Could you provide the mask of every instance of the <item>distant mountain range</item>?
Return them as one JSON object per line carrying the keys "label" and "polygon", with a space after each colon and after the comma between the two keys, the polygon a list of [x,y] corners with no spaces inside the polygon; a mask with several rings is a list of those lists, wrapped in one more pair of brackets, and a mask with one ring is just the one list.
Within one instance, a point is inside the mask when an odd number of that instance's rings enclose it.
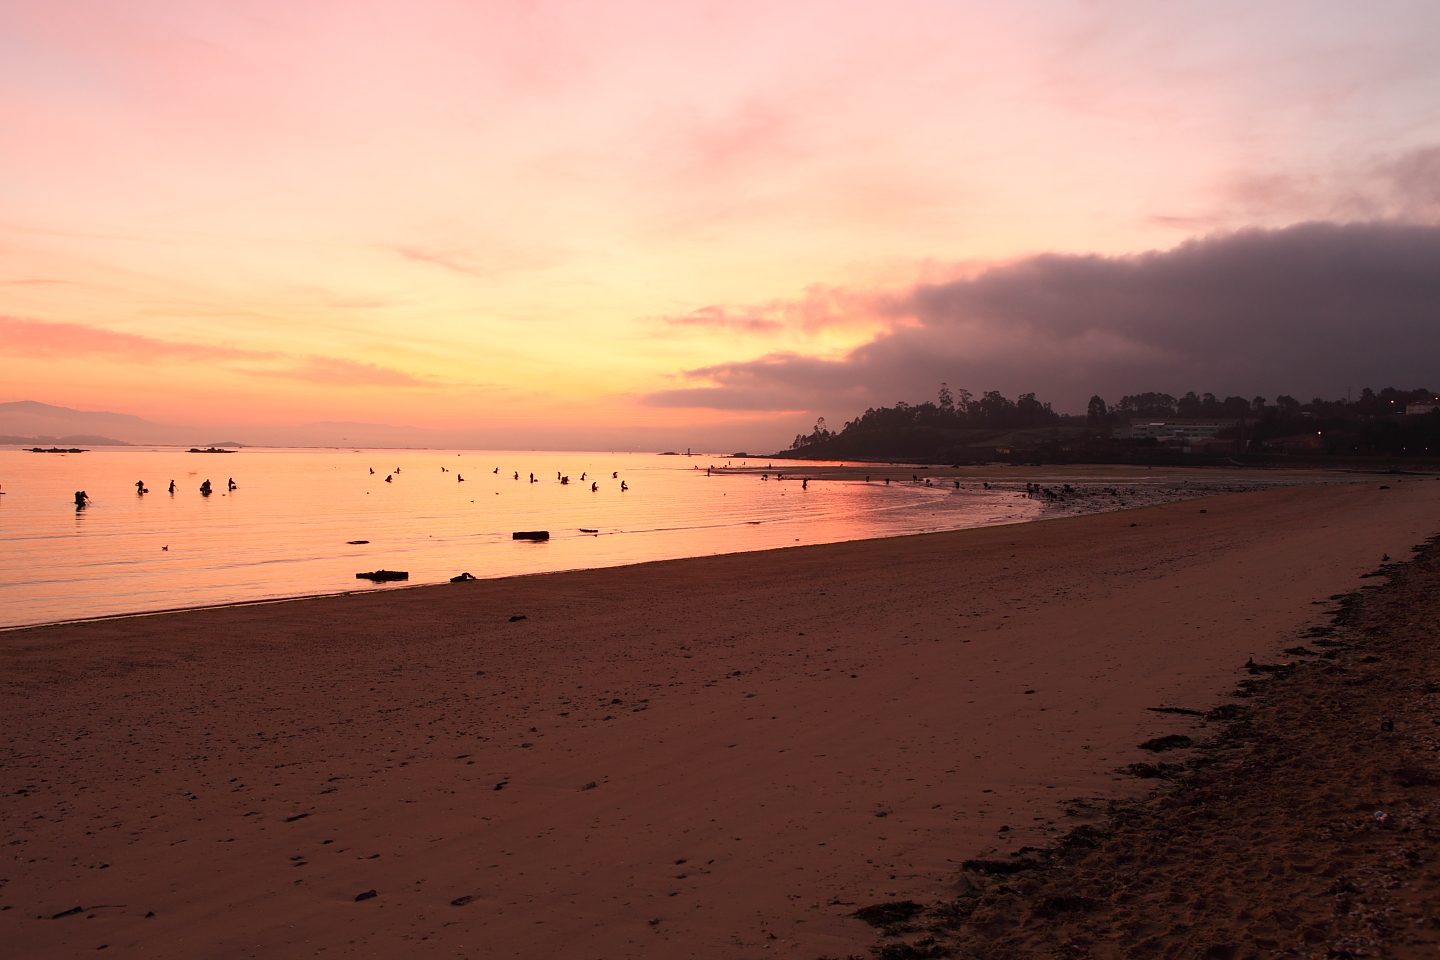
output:
{"label": "distant mountain range", "polygon": [[[319,447],[420,448],[476,447],[480,438],[475,431],[438,431],[415,427],[355,422],[316,422],[287,427],[254,427],[241,429],[215,426],[190,427],[158,423],[134,415],[97,411],[86,411],[28,400],[0,403],[0,444],[94,446],[163,445],[208,447],[277,446]],[[196,439],[234,433],[244,437],[243,441],[210,442]]]}
{"label": "distant mountain range", "polygon": [[84,411],[32,401],[0,402],[0,443],[42,444],[57,443],[94,445],[181,444],[192,442],[198,434],[212,432],[155,423],[136,416],[106,412]]}
{"label": "distant mountain range", "polygon": [[120,440],[95,435],[77,435],[56,437],[47,435],[25,437],[21,436],[0,435],[0,445],[21,445],[30,446],[57,445],[116,446],[130,446],[130,444]]}

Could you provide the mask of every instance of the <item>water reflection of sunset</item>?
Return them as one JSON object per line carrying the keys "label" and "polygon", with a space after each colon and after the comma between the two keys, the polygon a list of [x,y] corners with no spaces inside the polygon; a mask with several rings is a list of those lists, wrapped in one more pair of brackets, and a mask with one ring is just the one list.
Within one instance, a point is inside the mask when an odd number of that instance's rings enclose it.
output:
{"label": "water reflection of sunset", "polygon": [[[766,480],[760,474],[706,475],[705,466],[724,466],[724,458],[678,458],[636,454],[406,451],[323,452],[247,450],[227,456],[109,450],[70,456],[40,456],[14,450],[0,453],[7,494],[0,513],[7,549],[0,557],[0,626],[267,598],[371,589],[354,573],[382,568],[410,571],[410,584],[441,582],[464,571],[485,578],[904,534],[1026,519],[1038,511],[1037,503],[1004,494],[902,483],[875,483],[778,481],[775,475],[802,467],[781,461]],[[513,530],[550,530],[545,543],[512,542]],[[92,504],[78,511],[69,502],[75,490],[87,490]],[[137,496],[134,483],[142,478],[152,492]],[[208,478],[216,491],[206,498],[198,488]],[[905,470],[889,470],[898,482]]]}

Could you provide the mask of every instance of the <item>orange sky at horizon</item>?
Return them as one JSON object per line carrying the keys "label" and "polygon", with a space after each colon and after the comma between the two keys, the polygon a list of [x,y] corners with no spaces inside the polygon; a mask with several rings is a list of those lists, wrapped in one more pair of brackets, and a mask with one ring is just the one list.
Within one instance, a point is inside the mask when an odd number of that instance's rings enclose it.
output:
{"label": "orange sky at horizon", "polygon": [[675,426],[721,443],[785,441],[821,413],[836,421],[865,408],[757,410],[647,406],[647,395],[705,381],[686,372],[782,352],[836,360],[907,318],[885,310],[886,294],[1039,252],[1131,254],[1237,228],[1397,215],[1367,184],[1395,158],[1439,142],[1431,48],[1440,20],[1425,4],[1350,5],[1042,2],[982,3],[522,3],[127,0],[0,4],[0,350],[6,399],[113,410],[168,423],[280,426],[324,419],[515,433],[568,446],[588,425],[611,439],[647,439]]}

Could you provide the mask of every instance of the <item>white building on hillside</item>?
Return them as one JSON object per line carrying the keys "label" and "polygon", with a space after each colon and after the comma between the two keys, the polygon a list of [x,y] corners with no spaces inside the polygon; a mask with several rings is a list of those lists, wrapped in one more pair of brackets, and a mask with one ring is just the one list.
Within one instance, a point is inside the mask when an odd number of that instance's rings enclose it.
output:
{"label": "white building on hillside", "polygon": [[1173,438],[1184,440],[1211,439],[1220,431],[1234,426],[1234,421],[1186,419],[1173,419],[1168,421],[1132,422],[1129,429],[1129,439],[1139,439],[1152,437],[1163,440]]}

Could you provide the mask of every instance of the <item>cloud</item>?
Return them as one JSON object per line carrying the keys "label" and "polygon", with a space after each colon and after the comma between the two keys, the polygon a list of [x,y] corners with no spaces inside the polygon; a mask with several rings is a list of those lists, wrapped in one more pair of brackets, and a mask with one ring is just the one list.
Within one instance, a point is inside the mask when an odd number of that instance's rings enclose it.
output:
{"label": "cloud", "polygon": [[223,364],[238,373],[326,385],[359,387],[378,386],[406,387],[433,386],[432,382],[395,369],[347,359],[313,355],[298,357],[271,351],[259,351],[174,341],[108,330],[84,324],[28,320],[0,316],[0,355],[38,359],[102,358],[127,364],[169,362]]}
{"label": "cloud", "polygon": [[400,387],[433,386],[433,383],[395,369],[345,359],[311,355],[290,366],[251,371],[260,375],[326,385],[355,387],[382,386]]}
{"label": "cloud", "polygon": [[259,360],[276,358],[275,353],[163,340],[146,336],[113,331],[83,324],[46,322],[0,316],[0,353],[10,356],[46,359],[50,358],[103,357],[131,362],[179,361],[208,362],[227,360]]}
{"label": "cloud", "polygon": [[817,284],[807,287],[802,298],[789,300],[779,299],[752,305],[710,305],[685,314],[663,316],[659,319],[669,326],[699,328],[761,334],[769,334],[787,330],[811,334],[827,329],[861,326],[890,326],[892,318],[886,315],[889,308],[873,296],[837,287]]}
{"label": "cloud", "polygon": [[1278,230],[1248,230],[1190,241],[1172,249],[1120,257],[1044,254],[997,267],[970,278],[852,297],[893,312],[898,324],[837,360],[783,352],[684,372],[694,386],[651,393],[641,401],[651,406],[821,411],[849,417],[869,405],[929,399],[941,381],[976,391],[1037,392],[1063,410],[1080,411],[1094,392],[1109,399],[1146,390],[1334,397],[1366,385],[1433,386],[1440,378],[1432,359],[1440,353],[1440,226],[1387,223],[1309,223]]}
{"label": "cloud", "polygon": [[1297,220],[1318,218],[1335,221],[1379,221],[1431,225],[1440,224],[1440,146],[1430,145],[1395,153],[1372,154],[1359,161],[1320,172],[1288,173],[1249,172],[1229,182],[1218,207],[1198,216],[1158,216],[1153,219],[1183,228],[1240,221],[1254,223],[1256,218]]}

